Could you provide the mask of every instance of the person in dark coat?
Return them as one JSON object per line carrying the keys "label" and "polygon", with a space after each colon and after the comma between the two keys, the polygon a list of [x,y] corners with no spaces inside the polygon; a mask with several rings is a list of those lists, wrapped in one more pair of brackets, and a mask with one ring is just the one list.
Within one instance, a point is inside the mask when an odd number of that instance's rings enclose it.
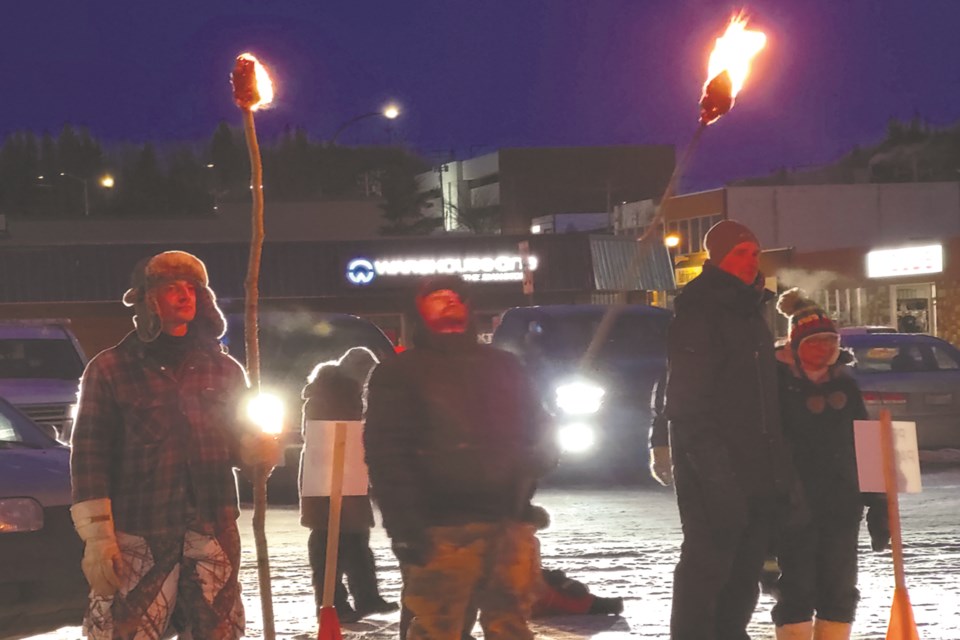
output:
{"label": "person in dark coat", "polygon": [[859,596],[857,578],[859,528],[865,504],[869,506],[867,519],[873,550],[882,552],[890,542],[885,495],[859,492],[853,421],[868,418],[860,390],[848,369],[853,355],[839,347],[839,336],[832,320],[814,301],[804,298],[798,289],[790,289],[779,298],[778,311],[790,318],[789,344],[777,352],[780,395],[784,429],[812,516],[805,526],[785,527],[778,537],[777,549],[781,573],[778,583],[780,597],[772,612],[777,640],[849,640]]}
{"label": "person in dark coat", "polygon": [[746,629],[759,596],[758,579],[775,522],[789,503],[795,480],[781,430],[773,337],[763,316],[763,304],[774,296],[765,290],[758,265],[759,247],[757,238],[745,225],[726,219],[713,226],[704,237],[709,256],[701,274],[686,285],[674,304],[676,312],[668,331],[668,379],[666,395],[675,488],[684,537],[674,578],[670,636],[674,640],[746,640]]}
{"label": "person in dark coat", "polygon": [[406,635],[409,640],[459,640],[470,604],[478,606],[485,639],[494,640],[531,640],[527,622],[540,569],[532,527],[522,519],[538,479],[555,464],[557,457],[547,415],[527,371],[513,354],[478,343],[472,326],[464,282],[452,276],[425,279],[417,294],[413,347],[375,368],[367,386],[364,440],[373,496],[377,502],[404,580],[402,601],[413,617]]}
{"label": "person in dark coat", "polygon": [[[342,498],[337,575],[335,583],[334,605],[340,622],[354,622],[369,614],[396,611],[400,605],[385,601],[379,594],[374,557],[369,542],[374,520],[370,498],[366,495],[347,495]],[[376,356],[365,347],[353,347],[338,360],[319,364],[314,368],[302,392],[304,429],[309,420],[359,420],[362,415],[362,389],[370,371],[378,362]],[[308,549],[317,609],[321,607],[326,559],[330,497],[303,496],[301,491],[300,505],[302,525],[309,528]],[[354,603],[352,607],[349,601],[347,589],[342,582],[345,575]],[[305,456],[301,454],[301,484]]]}

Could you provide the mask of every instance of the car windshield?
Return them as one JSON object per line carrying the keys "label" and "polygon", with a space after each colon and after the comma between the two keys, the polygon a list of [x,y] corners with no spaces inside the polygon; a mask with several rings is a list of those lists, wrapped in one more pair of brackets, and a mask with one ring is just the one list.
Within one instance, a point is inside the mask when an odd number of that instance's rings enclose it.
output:
{"label": "car windshield", "polygon": [[[595,313],[579,313],[562,316],[558,315],[537,314],[525,315],[522,320],[516,319],[504,323],[495,338],[495,344],[525,354],[537,352],[549,357],[564,359],[581,357],[586,351],[603,319],[604,314],[602,310]],[[665,320],[659,317],[629,313],[624,313],[618,316],[599,352],[601,358],[627,353],[635,355],[660,355],[664,349]]]}
{"label": "car windshield", "polygon": [[887,373],[930,372],[950,370],[960,370],[960,356],[956,350],[948,346],[926,341],[900,340],[902,341],[885,341],[879,344],[858,341],[852,345],[856,361],[856,369],[862,373]]}
{"label": "car windshield", "polygon": [[0,378],[9,379],[50,379],[73,380],[79,379],[83,372],[83,364],[71,341],[64,339],[18,339],[0,339]]}
{"label": "car windshield", "polygon": [[[392,344],[375,325],[365,320],[349,316],[330,316],[293,313],[287,315],[269,315],[261,319],[259,340],[261,364],[265,380],[271,377],[274,381],[291,380],[301,385],[317,363],[338,359],[351,347],[364,346],[372,350],[380,360],[394,353]],[[224,340],[230,354],[242,362],[245,358],[243,324],[236,318],[227,325],[231,328]]]}

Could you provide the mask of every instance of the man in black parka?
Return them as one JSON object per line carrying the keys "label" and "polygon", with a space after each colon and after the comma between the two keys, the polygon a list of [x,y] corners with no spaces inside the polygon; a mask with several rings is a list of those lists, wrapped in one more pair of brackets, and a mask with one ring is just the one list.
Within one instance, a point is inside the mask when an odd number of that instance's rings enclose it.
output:
{"label": "man in black parka", "polygon": [[519,360],[509,353],[478,343],[471,324],[464,283],[453,276],[425,280],[416,297],[414,347],[375,368],[368,383],[364,439],[372,490],[404,579],[403,605],[414,615],[406,639],[460,639],[468,606],[478,606],[485,638],[493,640],[525,640],[533,637],[526,624],[540,569],[533,528],[522,520],[537,480],[556,461],[556,449],[549,443],[548,419],[533,385]]}
{"label": "man in black parka", "polygon": [[668,333],[669,374],[666,397],[675,485],[684,538],[674,578],[671,635],[672,640],[743,640],[758,597],[758,580],[775,521],[788,502],[794,475],[781,432],[773,338],[763,316],[764,303],[774,296],[766,293],[758,266],[759,244],[754,234],[742,224],[725,219],[711,228],[704,239],[710,257],[699,276],[687,284],[675,303],[676,314]]}

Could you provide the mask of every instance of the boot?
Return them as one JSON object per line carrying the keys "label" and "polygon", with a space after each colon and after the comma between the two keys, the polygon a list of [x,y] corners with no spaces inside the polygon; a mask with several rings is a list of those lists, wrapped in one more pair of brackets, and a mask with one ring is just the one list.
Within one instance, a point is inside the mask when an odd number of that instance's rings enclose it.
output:
{"label": "boot", "polygon": [[851,636],[852,624],[848,623],[832,621],[818,618],[815,622],[814,629],[814,640],[848,640]]}
{"label": "boot", "polygon": [[587,613],[592,614],[620,615],[624,610],[623,599],[620,597],[613,598],[595,597]]}
{"label": "boot", "polygon": [[776,627],[776,640],[811,640],[813,633],[813,621],[805,621],[803,622],[787,624]]}

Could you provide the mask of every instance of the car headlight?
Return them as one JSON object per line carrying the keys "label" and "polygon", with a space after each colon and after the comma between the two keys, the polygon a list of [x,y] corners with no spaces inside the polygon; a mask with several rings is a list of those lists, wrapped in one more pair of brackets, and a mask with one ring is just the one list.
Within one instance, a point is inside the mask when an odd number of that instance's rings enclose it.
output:
{"label": "car headlight", "polygon": [[280,397],[274,394],[263,392],[249,399],[246,406],[248,418],[266,434],[278,434],[282,433],[285,417],[285,409],[284,404]]}
{"label": "car headlight", "polygon": [[581,453],[590,450],[594,445],[596,441],[596,436],[593,428],[589,425],[581,423],[574,423],[563,426],[559,429],[557,434],[559,446],[563,452],[574,453]]}
{"label": "car headlight", "polygon": [[559,385],[556,389],[556,403],[558,408],[568,414],[575,415],[586,415],[596,413],[599,409],[605,392],[603,388],[595,384],[581,381]]}
{"label": "car headlight", "polygon": [[44,524],[43,508],[37,501],[31,498],[6,498],[0,500],[0,534],[11,533],[37,531],[42,529]]}

